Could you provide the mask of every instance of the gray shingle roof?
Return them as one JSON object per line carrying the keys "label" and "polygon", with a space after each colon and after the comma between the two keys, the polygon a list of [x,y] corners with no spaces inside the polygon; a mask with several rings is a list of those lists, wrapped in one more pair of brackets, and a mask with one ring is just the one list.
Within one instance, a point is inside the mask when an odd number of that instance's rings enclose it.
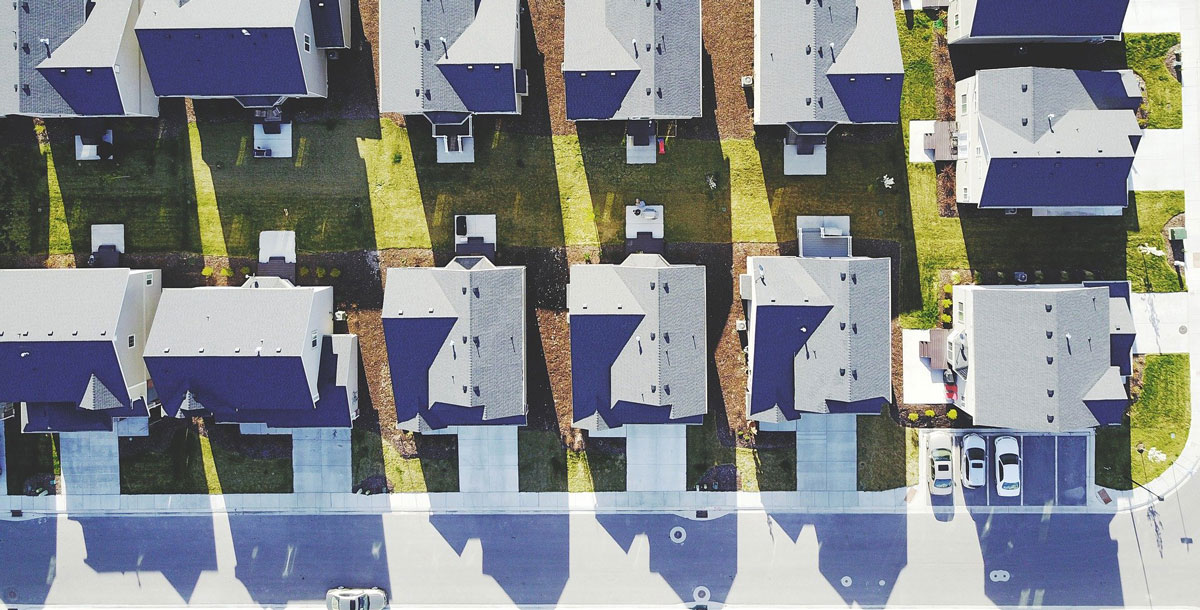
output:
{"label": "gray shingle roof", "polygon": [[[439,349],[428,372],[428,404],[441,403],[484,408],[483,421],[522,416],[527,411],[525,362],[526,351],[525,267],[495,266],[484,257],[458,257],[443,268],[390,268],[387,273],[383,309],[383,318],[398,318],[401,310],[405,319],[456,317],[447,342]],[[470,391],[465,405],[461,386],[478,387],[478,392]]]}
{"label": "gray shingle roof", "polygon": [[640,71],[612,119],[621,120],[635,118],[690,118],[702,115],[702,69],[701,0],[656,0],[648,4],[640,0],[566,0],[563,71]]}
{"label": "gray shingle roof", "polygon": [[[670,420],[703,415],[707,412],[707,373],[705,268],[697,265],[671,265],[658,254],[631,254],[621,265],[601,264],[572,265],[568,297],[570,316],[601,314],[640,314],[644,316],[610,369],[610,406],[620,401],[654,405],[671,405]],[[669,387],[671,392],[650,391],[652,386],[659,388]]]}
{"label": "gray shingle roof", "polygon": [[[19,97],[17,89],[14,85],[19,85],[22,59],[19,55],[20,51],[10,45],[0,45],[0,117],[19,112]],[[17,5],[0,4],[0,32],[18,32],[19,15]]]}
{"label": "gray shingle roof", "polygon": [[[44,115],[72,114],[71,108],[51,84],[36,71],[36,67],[47,58],[47,49],[42,40],[48,39],[51,50],[58,48],[83,25],[85,18],[85,2],[64,2],[60,0],[29,0],[29,10],[18,9],[18,45],[23,49],[15,52],[19,64],[18,83],[21,89],[19,96],[19,113]],[[24,45],[29,45],[30,53],[23,52]],[[29,95],[23,91],[26,85],[30,88]],[[2,85],[11,89],[11,82]],[[11,48],[7,43],[1,46]],[[6,5],[0,10],[8,10]],[[18,2],[16,6],[24,6]]]}
{"label": "gray shingle roof", "polygon": [[[1134,152],[1129,137],[1141,134],[1135,113],[1128,109],[1114,108],[1112,102],[1120,100],[1113,90],[1101,91],[1093,84],[1091,93],[1082,78],[1095,79],[1100,73],[1062,69],[1024,67],[978,71],[976,75],[979,101],[979,117],[990,155],[995,158],[1056,156],[1096,158],[1101,157],[1131,157]],[[1121,71],[1120,80],[1131,98],[1139,96],[1136,78],[1130,71]]]}
{"label": "gray shingle roof", "polygon": [[[752,306],[826,306],[832,308],[815,327],[806,329],[808,339],[793,358],[795,410],[824,413],[831,411],[826,401],[850,403],[877,398],[891,399],[891,284],[890,259],[858,257],[834,258],[815,258],[780,256],[748,257],[746,266],[753,280]],[[759,333],[778,333],[780,329],[753,325],[750,352],[758,356],[753,344]],[[750,383],[776,384],[774,379],[757,380],[753,375],[756,365],[752,362]],[[783,354],[762,353],[767,357],[787,356]],[[772,416],[780,417],[777,406]],[[752,325],[757,315],[752,312]]]}
{"label": "gray shingle roof", "polygon": [[518,17],[519,0],[478,0],[465,0],[414,1],[408,0],[380,0],[380,106],[382,111],[406,114],[420,114],[426,112],[466,112],[467,108],[437,65],[448,56],[456,63],[519,64],[520,40],[514,22]]}
{"label": "gray shingle roof", "polygon": [[889,0],[755,0],[755,124],[770,125],[807,121],[826,122],[849,122],[847,112],[826,75],[831,74],[902,74],[903,70],[895,19]]}
{"label": "gray shingle roof", "polygon": [[1057,286],[956,287],[955,301],[962,292],[969,313],[965,322],[956,324],[952,340],[966,344],[968,366],[965,379],[960,381],[960,394],[975,424],[1038,431],[1076,430],[1094,427],[1098,422],[1083,400],[1123,400],[1127,398],[1118,370],[1110,362],[1110,312],[1115,299],[1128,312],[1124,299],[1110,296],[1106,287]]}
{"label": "gray shingle roof", "polygon": [[130,273],[150,273],[125,269],[21,269],[17,270],[0,270],[0,284],[3,295],[0,299],[0,341],[91,341],[112,339],[124,301]]}

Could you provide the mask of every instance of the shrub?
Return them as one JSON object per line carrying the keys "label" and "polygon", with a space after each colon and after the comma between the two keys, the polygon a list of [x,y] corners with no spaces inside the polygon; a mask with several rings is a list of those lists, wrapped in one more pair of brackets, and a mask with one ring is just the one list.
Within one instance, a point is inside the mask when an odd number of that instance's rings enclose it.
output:
{"label": "shrub", "polygon": [[958,413],[956,409],[952,408],[948,410],[947,415],[948,418],[953,421],[958,418]]}
{"label": "shrub", "polygon": [[961,277],[959,271],[952,271],[950,274],[950,278],[952,283],[956,283],[960,281]]}
{"label": "shrub", "polygon": [[395,152],[392,156],[392,161],[395,165],[401,163],[403,159],[403,155],[399,152]]}
{"label": "shrub", "polygon": [[589,253],[585,253],[584,260],[584,262],[590,264],[591,262],[591,254]]}
{"label": "shrub", "polygon": [[943,309],[950,308],[953,304],[951,300],[949,299],[942,299],[941,302],[941,306]]}
{"label": "shrub", "polygon": [[336,268],[334,268],[330,270],[330,277],[335,278],[336,278],[340,277],[341,273],[340,269]]}
{"label": "shrub", "polygon": [[226,268],[222,268],[221,271],[221,275],[224,277],[232,277],[233,273],[232,269]]}
{"label": "shrub", "polygon": [[924,413],[926,417],[930,417],[931,418],[935,416],[936,414],[934,410],[932,409],[927,409]]}
{"label": "shrub", "polygon": [[1034,274],[1034,278],[1035,282],[1040,283],[1044,281],[1044,275],[1043,271],[1039,270],[1035,270]]}
{"label": "shrub", "polygon": [[947,324],[952,323],[952,317],[948,314],[941,314],[940,318],[942,322]]}
{"label": "shrub", "polygon": [[316,271],[316,277],[319,278],[324,278],[326,274],[326,271],[324,267],[317,266]]}
{"label": "shrub", "polygon": [[1085,281],[1091,281],[1095,279],[1095,276],[1093,272],[1085,269],[1084,274]]}
{"label": "shrub", "polygon": [[943,285],[943,292],[946,294],[952,294],[952,288],[951,284],[948,283]]}
{"label": "shrub", "polygon": [[239,270],[242,275],[249,275],[250,273],[250,268],[247,266],[242,266]]}
{"label": "shrub", "polygon": [[299,274],[301,277],[305,277],[309,275],[310,271],[307,267],[303,266],[302,265],[299,269]]}
{"label": "shrub", "polygon": [[915,412],[910,412],[908,415],[908,419],[913,422],[915,422],[919,419],[919,415]]}
{"label": "shrub", "polygon": [[1060,273],[1060,278],[1063,283],[1068,283],[1070,280],[1070,273],[1066,270],[1062,270]]}
{"label": "shrub", "polygon": [[214,274],[214,269],[210,266],[204,266],[201,271],[202,276],[206,277],[210,277]]}

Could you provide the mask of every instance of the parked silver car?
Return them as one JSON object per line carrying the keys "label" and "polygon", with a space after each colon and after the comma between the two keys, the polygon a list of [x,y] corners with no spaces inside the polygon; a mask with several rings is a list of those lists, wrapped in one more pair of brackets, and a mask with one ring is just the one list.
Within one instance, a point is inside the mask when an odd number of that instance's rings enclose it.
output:
{"label": "parked silver car", "polygon": [[934,495],[946,495],[952,493],[954,484],[953,465],[954,460],[950,434],[943,432],[936,432],[929,435],[927,444],[930,462],[929,467],[929,492]]}
{"label": "parked silver car", "polygon": [[1020,444],[1014,436],[1002,436],[995,439],[994,443],[995,447],[996,492],[999,497],[1012,497],[1019,496],[1021,488],[1020,473]]}
{"label": "parked silver car", "polygon": [[980,435],[972,433],[963,436],[961,446],[961,476],[964,487],[974,489],[986,484],[986,442]]}
{"label": "parked silver car", "polygon": [[385,608],[387,604],[387,593],[380,588],[350,589],[341,586],[339,588],[327,590],[327,610],[379,610]]}

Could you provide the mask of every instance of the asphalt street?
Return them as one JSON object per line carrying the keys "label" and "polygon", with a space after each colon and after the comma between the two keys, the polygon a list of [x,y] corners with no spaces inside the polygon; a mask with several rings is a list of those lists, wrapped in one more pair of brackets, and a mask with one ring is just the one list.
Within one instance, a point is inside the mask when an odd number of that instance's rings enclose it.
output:
{"label": "asphalt street", "polygon": [[[291,602],[319,602],[328,588],[338,586],[382,586],[396,604],[505,605],[608,604],[647,605],[692,603],[706,592],[712,601],[736,605],[995,605],[1190,606],[1200,602],[1200,550],[1186,543],[1188,507],[1200,507],[1200,486],[1191,485],[1151,509],[1119,514],[1009,514],[967,511],[964,507],[910,514],[805,515],[750,511],[700,521],[672,515],[595,514],[525,515],[224,515],[180,517],[51,517],[0,523],[0,591],[9,608],[48,605],[280,605]],[[670,533],[677,527],[684,529],[681,543]]]}

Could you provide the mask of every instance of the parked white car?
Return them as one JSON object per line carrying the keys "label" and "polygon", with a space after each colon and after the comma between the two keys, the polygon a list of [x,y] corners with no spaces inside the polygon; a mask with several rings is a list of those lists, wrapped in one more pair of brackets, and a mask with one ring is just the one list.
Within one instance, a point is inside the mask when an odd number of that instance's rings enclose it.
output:
{"label": "parked white car", "polygon": [[964,487],[971,488],[977,488],[986,484],[986,443],[980,435],[973,433],[965,435],[962,439],[961,450],[961,474]]}
{"label": "parked white car", "polygon": [[929,489],[932,495],[946,495],[952,493],[954,484],[953,465],[954,460],[950,435],[944,432],[936,432],[929,435],[927,444],[930,462]]}
{"label": "parked white car", "polygon": [[380,588],[350,589],[343,587],[327,590],[327,610],[382,610],[387,604],[387,593]]}
{"label": "parked white car", "polygon": [[1016,438],[1012,436],[1002,436],[995,439],[996,493],[1002,497],[1014,497],[1020,495],[1021,486],[1020,475],[1020,447]]}

